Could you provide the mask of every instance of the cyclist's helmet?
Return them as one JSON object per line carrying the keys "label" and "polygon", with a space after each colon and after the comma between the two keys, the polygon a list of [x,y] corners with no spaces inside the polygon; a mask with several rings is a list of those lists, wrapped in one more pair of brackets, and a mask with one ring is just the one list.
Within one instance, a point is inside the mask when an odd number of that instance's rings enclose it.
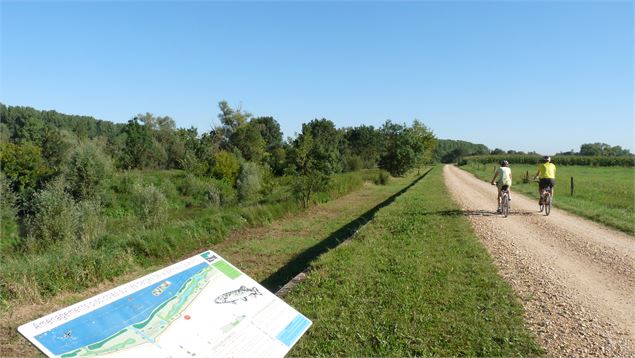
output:
{"label": "cyclist's helmet", "polygon": [[503,167],[507,167],[509,164],[510,163],[506,160],[502,160],[501,159],[500,164]]}
{"label": "cyclist's helmet", "polygon": [[546,155],[547,156],[543,156],[543,161],[546,162],[550,162],[551,160],[550,156]]}

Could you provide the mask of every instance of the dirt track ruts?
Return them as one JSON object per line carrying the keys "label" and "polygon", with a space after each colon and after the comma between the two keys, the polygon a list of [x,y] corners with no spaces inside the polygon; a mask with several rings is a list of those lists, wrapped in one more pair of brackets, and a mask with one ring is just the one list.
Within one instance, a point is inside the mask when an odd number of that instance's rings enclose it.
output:
{"label": "dirt track ruts", "polygon": [[[512,192],[511,211],[509,217],[505,218],[495,214],[496,204],[496,188],[460,169],[449,165],[444,167],[444,178],[453,198],[457,201],[491,255],[501,274],[519,296],[525,309],[525,317],[529,327],[537,336],[538,341],[552,356],[635,356],[635,238],[556,209],[547,217],[537,211],[537,199],[531,199]],[[556,188],[556,202],[559,195]]]}

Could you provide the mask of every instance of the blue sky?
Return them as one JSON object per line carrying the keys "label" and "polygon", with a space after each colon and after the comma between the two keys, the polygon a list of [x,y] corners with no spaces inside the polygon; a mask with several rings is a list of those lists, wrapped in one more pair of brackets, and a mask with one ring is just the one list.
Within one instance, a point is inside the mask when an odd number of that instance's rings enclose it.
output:
{"label": "blue sky", "polygon": [[208,131],[217,120],[217,103],[223,99],[256,115],[272,115],[279,121],[286,136],[293,136],[304,122],[323,117],[333,120],[338,127],[368,124],[379,126],[387,119],[408,123],[418,117],[441,138],[461,139],[505,149],[532,150],[547,154],[574,149],[587,142],[605,142],[634,150],[633,105],[633,2],[539,2],[519,1],[477,2],[144,2],[2,2],[1,6],[1,102],[10,105],[23,105],[123,122],[142,112],[173,116],[178,126]]}

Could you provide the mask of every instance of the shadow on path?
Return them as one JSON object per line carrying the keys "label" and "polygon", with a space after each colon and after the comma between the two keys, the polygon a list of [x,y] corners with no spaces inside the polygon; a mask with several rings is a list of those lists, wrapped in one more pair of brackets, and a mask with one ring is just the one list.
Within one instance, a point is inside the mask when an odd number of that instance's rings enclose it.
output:
{"label": "shadow on path", "polygon": [[[490,217],[501,216],[494,211],[486,210],[444,210],[442,211],[428,212],[417,215],[427,215],[450,216],[485,216]],[[532,211],[520,210],[513,210],[513,209],[509,212],[509,216],[528,216],[536,214]]]}
{"label": "shadow on path", "polygon": [[298,255],[293,259],[261,282],[262,285],[272,292],[276,292],[294,277],[307,269],[312,261],[325,252],[336,247],[343,242],[355,234],[360,228],[373,219],[376,213],[381,209],[391,204],[398,197],[404,193],[426,176],[433,168],[431,168],[408,185],[371,209],[361,215],[357,218],[332,233],[326,238]]}

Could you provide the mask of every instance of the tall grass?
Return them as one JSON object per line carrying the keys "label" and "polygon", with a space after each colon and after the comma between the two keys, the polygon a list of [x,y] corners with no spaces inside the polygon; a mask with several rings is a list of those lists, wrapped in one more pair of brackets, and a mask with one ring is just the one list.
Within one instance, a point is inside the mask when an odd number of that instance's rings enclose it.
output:
{"label": "tall grass", "polygon": [[[286,188],[287,178],[281,178],[279,184],[260,202],[244,206],[236,205],[236,191],[227,184],[213,179],[193,179],[177,171],[139,171],[123,174],[114,180],[110,190],[104,195],[111,196],[105,214],[95,220],[93,207],[85,203],[83,222],[91,231],[78,241],[71,231],[68,239],[52,240],[45,250],[30,252],[14,252],[4,257],[0,270],[0,301],[5,306],[16,300],[21,302],[38,301],[62,291],[80,291],[101,281],[111,279],[127,272],[154,265],[163,265],[224,240],[230,232],[242,227],[262,225],[291,212],[300,211],[301,207],[290,195]],[[335,175],[329,190],[318,194],[319,201],[328,201],[348,193],[363,186],[365,171]],[[211,199],[204,197],[211,186],[220,199]],[[79,226],[75,210],[72,217],[73,229]],[[207,205],[204,201],[219,200],[221,205]],[[174,188],[164,195],[161,188]],[[105,223],[106,231],[99,225]]]}
{"label": "tall grass", "polygon": [[[635,234],[635,168],[610,167],[568,166],[558,165],[557,170],[554,203],[556,207],[618,229],[632,235]],[[537,170],[536,166],[520,164],[510,161],[514,182],[511,191],[517,191],[538,199],[537,184],[531,181],[525,183],[523,177],[528,174],[531,179]],[[484,180],[491,180],[496,166],[492,164],[471,163],[461,167]],[[574,193],[572,196],[570,183],[573,176],[574,182]]]}

